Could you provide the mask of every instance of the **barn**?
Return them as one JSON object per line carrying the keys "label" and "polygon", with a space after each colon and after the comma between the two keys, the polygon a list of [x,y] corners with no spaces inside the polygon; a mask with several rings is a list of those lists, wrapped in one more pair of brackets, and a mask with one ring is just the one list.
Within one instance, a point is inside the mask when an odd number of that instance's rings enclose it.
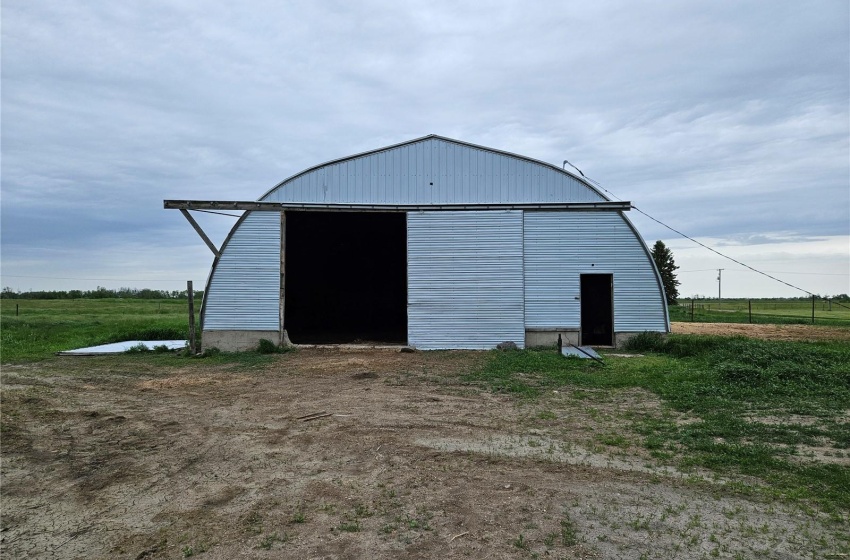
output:
{"label": "barn", "polygon": [[[201,316],[204,347],[231,351],[255,347],[260,339],[299,344],[324,343],[402,344],[421,349],[487,349],[507,340],[523,347],[555,344],[560,333],[565,342],[597,346],[617,346],[633,334],[645,331],[670,332],[662,283],[648,249],[625,214],[631,203],[610,200],[584,178],[555,166],[523,156],[434,135],[339,159],[310,168],[280,183],[256,201],[165,201],[165,208],[180,209],[216,254],[206,287]],[[189,210],[245,210],[219,249],[207,239]]]}

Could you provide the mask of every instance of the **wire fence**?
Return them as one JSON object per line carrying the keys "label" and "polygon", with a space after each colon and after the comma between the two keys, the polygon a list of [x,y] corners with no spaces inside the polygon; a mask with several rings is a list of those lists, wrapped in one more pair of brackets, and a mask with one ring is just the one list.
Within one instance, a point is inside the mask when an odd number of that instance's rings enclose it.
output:
{"label": "wire fence", "polygon": [[743,323],[784,324],[814,324],[850,327],[850,301],[827,299],[814,297],[806,300],[738,299],[680,299],[677,305],[670,306],[670,320],[675,321]]}

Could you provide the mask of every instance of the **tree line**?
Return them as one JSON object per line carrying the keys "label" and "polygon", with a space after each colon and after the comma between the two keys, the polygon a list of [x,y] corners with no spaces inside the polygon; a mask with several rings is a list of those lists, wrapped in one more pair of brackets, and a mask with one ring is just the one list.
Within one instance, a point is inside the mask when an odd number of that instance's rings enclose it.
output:
{"label": "tree line", "polygon": [[[166,290],[126,288],[110,289],[100,286],[93,290],[73,290],[29,291],[25,292],[15,291],[8,287],[4,287],[0,293],[0,299],[33,299],[48,300],[71,299],[116,299],[120,298],[127,299],[188,299],[188,290]],[[194,299],[201,299],[205,293],[201,290],[194,290]]]}

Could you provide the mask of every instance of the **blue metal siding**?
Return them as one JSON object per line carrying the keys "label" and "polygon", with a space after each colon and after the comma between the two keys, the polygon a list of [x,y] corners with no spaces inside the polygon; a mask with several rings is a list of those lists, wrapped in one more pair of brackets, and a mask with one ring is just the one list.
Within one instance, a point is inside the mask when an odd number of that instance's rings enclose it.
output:
{"label": "blue metal siding", "polygon": [[279,330],[280,266],[280,214],[276,212],[256,212],[248,215],[236,228],[224,247],[211,276],[204,304],[204,330],[259,330],[274,331]]}
{"label": "blue metal siding", "polygon": [[408,214],[408,344],[421,349],[488,349],[503,341],[513,341],[521,347],[524,343],[522,255],[522,213],[518,211],[472,211],[468,212],[429,212]]}
{"label": "blue metal siding", "polygon": [[567,212],[525,211],[524,216],[525,319],[527,328],[580,328],[580,275],[595,273],[614,274],[614,332],[668,331],[663,295],[654,268],[641,241],[621,214],[610,212]]}
{"label": "blue metal siding", "polygon": [[420,141],[406,144],[325,165],[296,176],[275,188],[260,200],[273,202],[395,204],[514,203],[563,202],[597,202],[607,200],[590,187],[568,174],[539,162],[437,138],[427,138]]}

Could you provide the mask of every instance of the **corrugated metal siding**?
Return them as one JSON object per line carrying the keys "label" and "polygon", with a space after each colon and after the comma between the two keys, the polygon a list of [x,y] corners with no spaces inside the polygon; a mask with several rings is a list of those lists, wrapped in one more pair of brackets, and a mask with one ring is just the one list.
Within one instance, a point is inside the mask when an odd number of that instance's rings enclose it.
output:
{"label": "corrugated metal siding", "polygon": [[211,277],[205,303],[204,330],[279,330],[280,264],[280,214],[276,212],[256,212],[248,215],[233,233],[223,250]]}
{"label": "corrugated metal siding", "polygon": [[262,200],[274,202],[393,204],[514,203],[563,202],[596,202],[606,200],[601,195],[580,181],[557,169],[519,157],[436,138],[426,139],[326,165],[297,176],[268,193]]}
{"label": "corrugated metal siding", "polygon": [[520,346],[524,345],[522,253],[522,213],[518,211],[479,211],[475,212],[430,212],[408,213],[408,343],[420,349],[488,349],[503,341],[513,341]]}
{"label": "corrugated metal siding", "polygon": [[642,244],[621,214],[612,212],[567,212],[525,211],[524,217],[525,320],[527,328],[580,328],[580,318],[580,273],[611,273],[614,278],[614,332],[656,331],[665,332],[667,328],[663,296],[652,265]]}

